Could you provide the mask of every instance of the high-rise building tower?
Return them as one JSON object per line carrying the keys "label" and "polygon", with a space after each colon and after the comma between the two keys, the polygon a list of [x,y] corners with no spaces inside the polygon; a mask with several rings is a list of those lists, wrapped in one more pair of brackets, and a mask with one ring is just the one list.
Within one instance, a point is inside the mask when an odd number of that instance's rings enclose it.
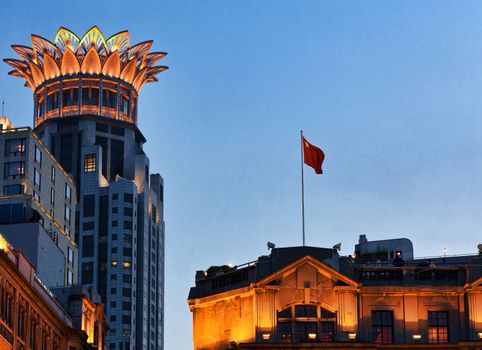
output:
{"label": "high-rise building tower", "polygon": [[138,93],[145,83],[157,81],[155,75],[168,68],[164,66],[153,66],[167,54],[163,52],[150,52],[152,40],[131,46],[129,34],[126,30],[106,39],[96,26],[80,38],[66,28],[60,28],[53,42],[32,34],[32,47],[16,45],[11,46],[21,59],[8,59],[4,61],[15,69],[10,74],[25,79],[26,85],[32,89],[34,98],[34,126],[37,134],[66,171],[77,182],[78,207],[76,215],[76,239],[79,245],[81,283],[96,288],[103,301],[110,330],[107,337],[108,349],[132,350],[163,349],[164,257],[163,181],[159,174],[150,174],[149,160],[142,148],[146,140],[137,126],[137,111]]}

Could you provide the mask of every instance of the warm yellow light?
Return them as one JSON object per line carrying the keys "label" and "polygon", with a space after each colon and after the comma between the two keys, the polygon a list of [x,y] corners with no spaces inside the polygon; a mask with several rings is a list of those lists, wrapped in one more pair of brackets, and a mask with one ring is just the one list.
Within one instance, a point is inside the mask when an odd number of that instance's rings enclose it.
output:
{"label": "warm yellow light", "polygon": [[8,253],[9,251],[9,244],[3,235],[0,234],[0,250],[5,251],[3,252]]}
{"label": "warm yellow light", "polygon": [[356,335],[358,334],[355,333],[350,333],[349,332],[348,337],[350,340],[354,340],[356,339]]}
{"label": "warm yellow light", "polygon": [[479,339],[482,339],[482,332],[480,332],[478,333]]}
{"label": "warm yellow light", "polygon": [[263,340],[269,340],[270,338],[270,333],[264,333],[263,335],[262,333]]}
{"label": "warm yellow light", "polygon": [[127,261],[124,261],[123,263],[123,267],[126,269],[130,268],[131,267],[131,263]]}
{"label": "warm yellow light", "polygon": [[112,268],[113,267],[117,266],[117,261],[112,261],[111,264]]}
{"label": "warm yellow light", "polygon": [[310,340],[315,340],[316,338],[316,333],[310,333],[309,332],[308,337]]}
{"label": "warm yellow light", "polygon": [[413,340],[416,340],[417,341],[421,339],[422,338],[420,334],[413,334],[412,336]]}

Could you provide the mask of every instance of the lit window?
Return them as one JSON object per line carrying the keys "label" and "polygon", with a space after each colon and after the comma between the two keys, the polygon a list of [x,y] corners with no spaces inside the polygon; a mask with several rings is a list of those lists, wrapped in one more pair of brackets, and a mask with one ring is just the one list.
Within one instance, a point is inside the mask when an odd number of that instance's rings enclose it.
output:
{"label": "lit window", "polygon": [[33,196],[36,201],[40,203],[40,198],[39,194],[35,191],[33,191]]}
{"label": "lit window", "polygon": [[14,156],[18,154],[23,154],[25,150],[25,139],[23,138],[21,139],[16,139],[6,140],[5,143],[5,156],[12,155]]}
{"label": "lit window", "polygon": [[41,176],[40,172],[36,169],[34,169],[34,183],[40,190],[41,182]]}
{"label": "lit window", "polygon": [[55,180],[56,170],[54,166],[52,166],[51,173],[51,182],[55,183]]}
{"label": "lit window", "polygon": [[51,198],[50,202],[53,207],[55,204],[55,192],[54,188],[51,188]]}
{"label": "lit window", "polygon": [[429,343],[448,343],[448,311],[428,311],[428,339]]}
{"label": "lit window", "polygon": [[278,338],[283,342],[289,343],[294,342],[327,341],[334,341],[334,333],[336,321],[336,314],[322,308],[316,305],[310,304],[298,304],[300,305],[290,306],[277,312],[277,318],[278,324],[277,328]]}
{"label": "lit window", "polygon": [[24,162],[7,162],[5,163],[4,164],[4,179],[15,179],[18,177],[23,178],[25,173],[25,167]]}
{"label": "lit window", "polygon": [[131,267],[131,263],[128,261],[124,261],[123,264],[123,268],[126,269],[130,269]]}
{"label": "lit window", "polygon": [[84,156],[84,172],[95,172],[96,170],[96,155],[94,154],[88,154]]}
{"label": "lit window", "polygon": [[116,262],[115,260],[111,262],[111,266],[114,267],[118,266],[117,265],[117,260]]}
{"label": "lit window", "polygon": [[39,147],[35,146],[35,162],[40,165],[41,165],[42,159],[42,153]]}
{"label": "lit window", "polygon": [[393,311],[372,311],[372,330],[373,340],[378,343],[389,343],[387,344],[393,343]]}

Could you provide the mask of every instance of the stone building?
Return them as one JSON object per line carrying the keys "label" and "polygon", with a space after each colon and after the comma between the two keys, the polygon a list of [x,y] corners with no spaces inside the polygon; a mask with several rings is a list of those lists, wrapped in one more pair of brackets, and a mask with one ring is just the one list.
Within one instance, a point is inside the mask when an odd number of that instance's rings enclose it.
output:
{"label": "stone building", "polygon": [[[378,250],[371,245],[369,254],[374,254],[379,258],[370,261],[356,257],[340,257],[336,249],[305,247],[273,248],[269,256],[262,256],[252,263],[235,267],[220,266],[196,272],[196,285],[190,290],[188,303],[193,316],[193,337],[195,350],[246,349],[323,349],[351,348],[370,349],[482,349],[482,256],[477,254],[457,257],[442,257],[431,259],[414,259],[410,241],[403,240],[403,252],[396,250],[390,259],[391,242],[377,241]],[[358,247],[367,243],[366,237],[361,237]]]}
{"label": "stone building", "polygon": [[[105,323],[102,305],[89,298],[93,295],[82,293],[75,293],[63,305],[45,285],[37,275],[35,270],[21,250],[15,250],[7,241],[4,236],[0,234],[0,349],[5,350],[105,350]],[[71,315],[77,316],[74,320]]]}
{"label": "stone building", "polygon": [[14,128],[8,118],[4,117],[0,133],[0,167],[3,171],[3,176],[0,176],[0,228],[9,241],[15,246],[20,246],[32,262],[43,280],[50,286],[59,286],[75,284],[78,280],[78,246],[74,239],[75,225],[76,199],[75,193],[76,187],[72,178],[67,174],[31,128]]}
{"label": "stone building", "polygon": [[163,181],[159,174],[151,174],[149,159],[142,148],[146,140],[137,126],[139,93],[144,84],[157,81],[156,75],[166,70],[166,66],[154,65],[167,54],[163,52],[149,52],[153,41],[147,41],[131,46],[129,32],[122,31],[106,39],[96,26],[80,37],[62,26],[57,33],[54,42],[32,34],[32,47],[17,45],[11,46],[20,58],[3,60],[14,69],[10,74],[25,79],[26,85],[33,91],[35,132],[77,185],[76,239],[79,245],[81,282],[97,291],[106,307],[107,320],[110,326],[107,342],[110,350],[155,350],[163,348],[164,260]]}

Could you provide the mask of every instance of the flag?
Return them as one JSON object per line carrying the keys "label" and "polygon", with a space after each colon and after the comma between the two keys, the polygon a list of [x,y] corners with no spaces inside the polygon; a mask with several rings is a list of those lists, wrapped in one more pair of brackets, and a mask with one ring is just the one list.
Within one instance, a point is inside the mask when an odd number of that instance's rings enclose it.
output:
{"label": "flag", "polygon": [[304,163],[309,166],[315,169],[316,174],[323,174],[322,168],[322,164],[324,160],[325,155],[321,149],[311,144],[302,136],[303,148],[303,153]]}

